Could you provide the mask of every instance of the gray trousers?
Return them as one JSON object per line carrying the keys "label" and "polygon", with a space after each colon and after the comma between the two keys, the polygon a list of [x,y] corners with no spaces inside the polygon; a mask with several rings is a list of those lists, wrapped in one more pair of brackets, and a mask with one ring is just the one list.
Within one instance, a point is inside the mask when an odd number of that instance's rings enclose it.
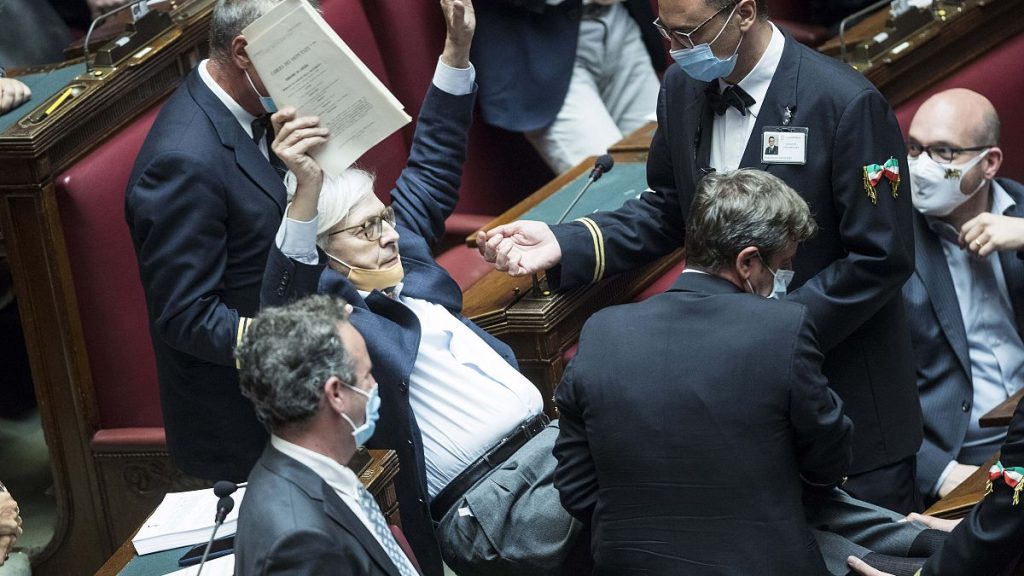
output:
{"label": "gray trousers", "polygon": [[445,516],[435,529],[444,561],[458,576],[546,575],[559,573],[564,560],[581,529],[581,525],[562,508],[558,493],[552,484],[556,461],[551,450],[558,433],[558,422],[555,421],[529,441],[505,462],[471,488]]}
{"label": "gray trousers", "polygon": [[912,543],[925,528],[923,525],[906,521],[902,515],[854,498],[839,488],[823,493],[805,491],[803,500],[806,518],[830,573],[840,576],[850,573],[845,559],[851,555],[861,558],[871,552],[875,552],[900,557],[908,556]]}
{"label": "gray trousers", "polygon": [[549,126],[524,134],[556,174],[567,171],[588,156],[604,154],[607,148],[649,121],[654,121],[660,83],[642,38],[638,23],[632,19],[625,7],[620,3],[612,6],[608,13],[596,19],[585,19],[580,24],[576,57],[568,91],[556,118]]}

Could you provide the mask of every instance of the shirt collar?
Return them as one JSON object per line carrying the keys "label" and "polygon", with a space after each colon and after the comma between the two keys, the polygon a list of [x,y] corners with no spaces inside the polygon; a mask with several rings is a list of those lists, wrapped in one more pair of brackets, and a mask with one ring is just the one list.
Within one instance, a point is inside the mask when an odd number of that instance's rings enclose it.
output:
{"label": "shirt collar", "polygon": [[[765,98],[775,72],[781,60],[785,44],[785,37],[773,23],[769,22],[772,34],[768,46],[755,66],[737,85],[754,99],[755,103],[748,108],[749,112],[756,117]],[[723,79],[719,79],[719,85],[720,91],[729,86]]]}
{"label": "shirt collar", "polygon": [[272,434],[270,440],[272,446],[280,452],[306,466],[323,479],[333,490],[358,499],[357,488],[359,481],[351,470],[328,457],[285,440]]}
{"label": "shirt collar", "polygon": [[[995,215],[1005,215],[1007,211],[1013,209],[1016,205],[1014,200],[998,182],[993,179],[990,183],[990,191],[991,207],[989,212]],[[953,243],[959,243],[959,231],[955,229],[952,225],[939,218],[925,215],[925,219],[933,232],[943,239]]]}
{"label": "shirt collar", "polygon": [[[400,299],[402,290],[405,282],[400,282],[394,286],[392,290],[391,297],[396,300]],[[361,297],[365,300],[371,293],[371,292],[356,289]]]}
{"label": "shirt collar", "polygon": [[991,180],[990,192],[992,200],[992,206],[991,213],[998,215],[1004,215],[1016,206],[1014,199],[1009,194],[997,181]]}
{"label": "shirt collar", "polygon": [[208,70],[208,58],[199,63],[198,69],[200,77],[205,84],[226,107],[239,123],[247,134],[252,138],[252,129],[251,124],[257,117],[248,113],[213,79]]}

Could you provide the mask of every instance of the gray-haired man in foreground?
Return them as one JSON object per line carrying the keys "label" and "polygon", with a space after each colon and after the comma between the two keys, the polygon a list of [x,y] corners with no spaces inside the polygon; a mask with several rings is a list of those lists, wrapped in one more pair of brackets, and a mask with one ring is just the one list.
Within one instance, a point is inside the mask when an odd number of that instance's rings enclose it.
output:
{"label": "gray-haired man in foreground", "polygon": [[344,574],[413,576],[419,573],[400,549],[374,499],[347,466],[357,448],[373,434],[380,402],[364,340],[348,320],[351,308],[342,300],[324,296],[312,296],[288,306],[265,310],[255,318],[237,350],[242,394],[252,401],[258,418],[269,430],[271,439],[249,477],[249,486],[239,514],[235,570],[237,574]]}

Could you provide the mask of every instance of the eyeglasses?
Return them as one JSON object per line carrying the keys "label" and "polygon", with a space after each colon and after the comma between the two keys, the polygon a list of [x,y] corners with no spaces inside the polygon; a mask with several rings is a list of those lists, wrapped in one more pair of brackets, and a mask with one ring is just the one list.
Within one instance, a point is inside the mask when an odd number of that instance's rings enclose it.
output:
{"label": "eyeglasses", "polygon": [[659,16],[652,23],[664,39],[671,41],[675,37],[685,48],[692,48],[696,45],[691,38],[695,34],[703,28],[707,24],[725,10],[737,3],[737,0],[735,0],[725,5],[704,21],[689,32],[684,32],[677,30],[670,30],[662,23]]}
{"label": "eyeglasses", "polygon": [[954,147],[941,145],[931,146],[923,146],[919,143],[912,141],[907,141],[906,146],[908,153],[911,157],[918,157],[922,152],[927,154],[933,160],[939,163],[952,163],[957,156],[963,152],[980,151],[994,147],[994,145],[987,145],[968,147]]}
{"label": "eyeglasses", "polygon": [[380,239],[383,233],[383,224],[386,223],[393,228],[396,220],[394,210],[390,205],[379,214],[370,218],[358,225],[346,228],[329,233],[328,236],[333,236],[345,232],[356,230],[353,235],[368,241],[374,242]]}

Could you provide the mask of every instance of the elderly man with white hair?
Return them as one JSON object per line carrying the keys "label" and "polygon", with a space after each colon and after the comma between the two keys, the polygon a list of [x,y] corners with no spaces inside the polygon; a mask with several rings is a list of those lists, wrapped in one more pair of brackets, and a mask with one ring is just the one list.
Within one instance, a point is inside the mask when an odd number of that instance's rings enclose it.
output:
{"label": "elderly man with white hair", "polygon": [[315,118],[296,118],[294,110],[284,109],[273,117],[277,129],[274,150],[294,174],[287,179],[292,199],[269,258],[263,286],[262,305],[280,304],[317,291],[344,298],[354,306],[351,322],[366,340],[381,398],[380,421],[368,446],[396,450],[401,464],[396,484],[403,528],[426,575],[441,574],[441,556],[457,574],[557,574],[580,527],[561,507],[551,481],[555,463],[551,450],[558,429],[544,417],[540,392],[518,372],[511,349],[461,316],[462,290],[431,255],[431,245],[443,234],[445,218],[455,209],[475,96],[474,72],[467,55],[474,25],[470,0],[442,0],[449,22],[449,37],[434,80],[424,100],[407,166],[391,193],[392,205],[386,206],[373,194],[373,176],[352,167],[336,177],[325,174],[307,152],[327,137]]}

